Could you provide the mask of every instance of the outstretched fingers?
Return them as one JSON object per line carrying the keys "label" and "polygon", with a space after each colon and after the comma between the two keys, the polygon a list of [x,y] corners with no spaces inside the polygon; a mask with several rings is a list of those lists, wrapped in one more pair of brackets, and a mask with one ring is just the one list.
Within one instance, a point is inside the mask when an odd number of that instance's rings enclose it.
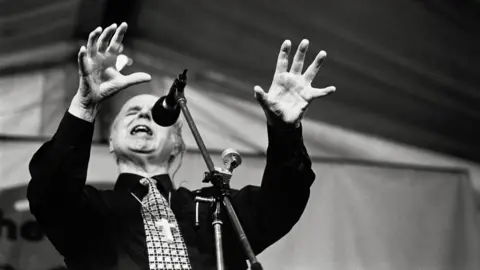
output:
{"label": "outstretched fingers", "polygon": [[315,59],[307,69],[304,74],[305,78],[306,81],[310,83],[311,82],[312,82],[318,72],[324,61],[326,57],[326,52],[322,50],[317,55]]}
{"label": "outstretched fingers", "polygon": [[102,28],[100,27],[98,27],[90,33],[89,36],[87,43],[87,48],[86,48],[88,56],[92,57],[95,56],[95,55],[97,51],[97,41],[99,37],[102,32]]}
{"label": "outstretched fingers", "polygon": [[291,73],[296,74],[301,74],[303,68],[305,56],[308,49],[309,42],[307,39],[303,39],[299,45],[293,60],[291,69]]}
{"label": "outstretched fingers", "polygon": [[327,95],[335,91],[336,91],[336,87],[332,86],[329,86],[325,88],[312,88],[312,97],[313,99],[316,98]]}
{"label": "outstretched fingers", "polygon": [[279,73],[286,72],[288,68],[288,59],[291,47],[291,43],[290,40],[285,40],[282,44],[278,58],[277,62],[276,69],[275,73]]}
{"label": "outstretched fingers", "polygon": [[104,97],[108,97],[112,96],[118,92],[131,86],[134,85],[150,81],[151,77],[149,74],[141,72],[134,73],[126,76],[118,73],[119,72],[115,70],[110,68],[106,70],[110,75],[108,76],[115,77],[113,80],[109,81],[108,84],[105,84],[105,88],[101,90],[104,95]]}
{"label": "outstretched fingers", "polygon": [[265,105],[267,98],[267,93],[258,85],[254,87],[254,95],[257,100],[258,101],[259,101],[261,105]]}
{"label": "outstretched fingers", "polygon": [[121,53],[123,49],[123,44],[122,46],[123,39],[128,27],[127,23],[123,22],[116,30],[107,49],[107,51],[115,54],[119,54]]}
{"label": "outstretched fingers", "polygon": [[151,75],[148,74],[143,72],[138,72],[128,75],[124,76],[123,79],[124,83],[125,83],[124,87],[128,87],[134,85],[150,81],[151,79]]}
{"label": "outstretched fingers", "polygon": [[114,34],[117,29],[117,25],[116,24],[112,24],[103,31],[98,39],[97,44],[97,50],[102,53],[105,52],[110,42],[110,40]]}
{"label": "outstretched fingers", "polygon": [[85,65],[85,59],[87,52],[87,48],[86,50],[85,46],[82,46],[79,51],[78,56],[78,64],[79,72],[80,76],[86,76],[87,74],[87,73]]}

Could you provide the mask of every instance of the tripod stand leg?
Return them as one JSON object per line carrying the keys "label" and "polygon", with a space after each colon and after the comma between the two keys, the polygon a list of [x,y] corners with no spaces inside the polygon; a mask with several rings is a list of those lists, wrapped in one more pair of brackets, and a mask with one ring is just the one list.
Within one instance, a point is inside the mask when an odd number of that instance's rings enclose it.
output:
{"label": "tripod stand leg", "polygon": [[228,197],[224,197],[223,202],[227,211],[229,217],[242,245],[248,260],[250,264],[250,269],[255,270],[259,270],[263,269],[262,265],[258,261],[252,249],[244,231],[238,218]]}
{"label": "tripod stand leg", "polygon": [[223,254],[222,237],[222,221],[220,220],[220,216],[221,202],[216,202],[216,208],[213,215],[213,223],[214,229],[215,245],[216,251],[217,269],[219,270],[224,270],[224,258]]}

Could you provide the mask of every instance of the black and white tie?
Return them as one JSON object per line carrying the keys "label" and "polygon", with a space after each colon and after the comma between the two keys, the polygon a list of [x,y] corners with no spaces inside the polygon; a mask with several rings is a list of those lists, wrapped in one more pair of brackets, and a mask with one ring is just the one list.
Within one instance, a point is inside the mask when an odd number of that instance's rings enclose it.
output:
{"label": "black and white tie", "polygon": [[149,260],[150,270],[164,270],[191,269],[187,249],[174,214],[167,201],[158,190],[155,179],[143,178],[140,183],[148,188],[148,194],[142,200],[142,215],[144,223]]}

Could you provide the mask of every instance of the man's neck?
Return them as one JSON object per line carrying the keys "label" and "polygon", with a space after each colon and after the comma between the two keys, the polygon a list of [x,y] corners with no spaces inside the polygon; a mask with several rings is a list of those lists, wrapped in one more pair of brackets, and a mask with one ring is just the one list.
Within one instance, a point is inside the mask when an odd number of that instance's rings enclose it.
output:
{"label": "man's neck", "polygon": [[168,166],[164,165],[152,164],[141,164],[143,165],[136,164],[129,162],[119,162],[118,164],[119,172],[122,173],[130,173],[135,174],[146,177],[151,177],[156,175],[167,174],[168,174]]}

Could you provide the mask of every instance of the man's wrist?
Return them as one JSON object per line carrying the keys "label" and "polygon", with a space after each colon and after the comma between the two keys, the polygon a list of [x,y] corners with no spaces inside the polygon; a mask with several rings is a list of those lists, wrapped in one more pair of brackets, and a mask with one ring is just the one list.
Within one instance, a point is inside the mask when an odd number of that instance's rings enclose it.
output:
{"label": "man's wrist", "polygon": [[275,159],[279,160],[283,160],[291,158],[293,152],[298,151],[299,147],[301,148],[303,144],[302,131],[302,127],[301,123],[299,127],[294,127],[290,126],[289,128],[268,125],[268,145],[267,156],[269,155]]}
{"label": "man's wrist", "polygon": [[79,95],[76,95],[73,99],[68,110],[69,113],[76,117],[91,123],[93,123],[98,112],[99,107],[98,105],[90,106],[86,106],[81,103]]}
{"label": "man's wrist", "polygon": [[288,123],[281,121],[271,121],[267,119],[267,124],[272,128],[276,130],[292,130],[296,129],[301,126],[301,121],[297,121],[293,123]]}

